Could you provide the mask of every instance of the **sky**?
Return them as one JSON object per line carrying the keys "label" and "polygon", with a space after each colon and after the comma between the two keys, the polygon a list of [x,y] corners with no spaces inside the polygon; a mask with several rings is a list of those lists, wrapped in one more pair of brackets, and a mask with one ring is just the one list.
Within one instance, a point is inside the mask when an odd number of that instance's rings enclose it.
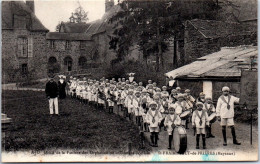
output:
{"label": "sky", "polygon": [[[51,31],[55,31],[55,29],[58,23],[62,21],[66,22],[69,21],[69,17],[70,17],[72,12],[79,6],[77,0],[35,0],[35,11],[36,15],[40,20],[45,27]],[[105,0],[81,0],[79,1],[84,10],[88,12],[89,23],[90,22],[99,19],[102,17],[105,11]]]}

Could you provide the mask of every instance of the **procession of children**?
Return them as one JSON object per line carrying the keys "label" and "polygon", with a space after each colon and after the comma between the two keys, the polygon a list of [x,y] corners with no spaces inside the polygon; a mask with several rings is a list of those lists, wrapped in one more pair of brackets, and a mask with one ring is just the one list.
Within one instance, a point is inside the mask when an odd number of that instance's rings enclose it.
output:
{"label": "procession of children", "polygon": [[[198,98],[196,99],[190,95],[190,90],[186,89],[183,94],[180,87],[172,89],[169,94],[167,86],[159,88],[156,83],[151,80],[148,80],[148,84],[144,87],[142,82],[137,83],[133,78],[129,79],[121,78],[116,79],[112,78],[111,80],[103,78],[99,80],[83,78],[81,80],[71,76],[67,83],[68,85],[66,92],[68,96],[77,99],[81,102],[95,107],[100,110],[108,110],[109,113],[115,113],[114,109],[123,113],[123,117],[135,122],[139,129],[141,141],[144,142],[144,132],[150,132],[150,145],[154,147],[158,147],[159,133],[162,131],[167,131],[168,135],[168,149],[172,149],[173,142],[175,142],[173,138],[175,128],[180,126],[188,130],[190,121],[194,131],[194,136],[196,133],[196,149],[200,149],[200,135],[202,138],[202,148],[206,150],[206,138],[212,138],[216,137],[212,134],[211,125],[217,120],[221,120],[221,125],[223,129],[227,126],[230,126],[232,130],[233,140],[234,144],[241,145],[236,139],[234,128],[234,124],[232,121],[233,117],[227,118],[223,118],[223,111],[226,104],[218,106],[216,110],[210,97],[205,97],[205,93],[200,93]],[[230,109],[230,97],[237,101],[234,96],[226,95],[228,103],[222,96],[221,100],[227,103]],[[224,140],[223,146],[226,146],[226,132],[222,131]],[[223,87],[223,92],[229,91],[229,87]],[[231,110],[227,109],[226,114],[235,110]],[[227,119],[226,125],[224,125],[224,120]],[[233,104],[231,108],[235,108]]]}

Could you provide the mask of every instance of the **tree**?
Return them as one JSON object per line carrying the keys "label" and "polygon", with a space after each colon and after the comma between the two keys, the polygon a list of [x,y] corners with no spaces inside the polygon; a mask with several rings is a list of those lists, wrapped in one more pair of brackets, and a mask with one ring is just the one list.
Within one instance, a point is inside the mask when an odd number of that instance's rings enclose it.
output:
{"label": "tree", "polygon": [[61,23],[60,21],[59,23],[56,27],[56,32],[59,32],[60,31]]}
{"label": "tree", "polygon": [[[168,0],[139,1],[132,1],[128,0],[124,1],[120,4],[124,11],[118,12],[115,16],[110,19],[110,22],[117,22],[115,28],[114,35],[117,35],[110,42],[111,48],[117,51],[117,57],[122,60],[124,56],[128,54],[129,47],[135,44],[139,45],[140,49],[143,53],[144,58],[146,58],[150,55],[155,54],[156,58],[156,71],[159,71],[159,63],[164,68],[163,54],[167,49],[169,44],[168,40],[173,37],[176,38],[183,29],[183,24],[185,20],[197,18],[207,18],[214,19],[214,12],[216,7],[215,2],[211,0],[199,1],[195,3],[186,3],[181,0],[170,1]],[[192,10],[194,4],[201,8],[202,4],[195,4],[197,3],[203,3],[203,11],[198,11]],[[120,25],[120,28],[117,27]],[[189,0],[194,1],[196,0]]]}
{"label": "tree", "polygon": [[76,20],[77,23],[86,22],[90,19],[88,17],[88,12],[85,11],[81,5],[79,1],[78,2],[79,7],[75,9],[74,16]]}

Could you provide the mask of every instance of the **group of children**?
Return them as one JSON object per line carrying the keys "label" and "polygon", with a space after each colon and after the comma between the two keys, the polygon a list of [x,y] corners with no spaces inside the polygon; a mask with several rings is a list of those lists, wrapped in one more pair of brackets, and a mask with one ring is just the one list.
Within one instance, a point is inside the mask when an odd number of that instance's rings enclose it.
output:
{"label": "group of children", "polygon": [[211,98],[205,98],[205,94],[201,93],[198,99],[194,99],[190,94],[190,90],[186,88],[185,93],[181,93],[181,88],[172,89],[170,93],[168,91],[166,86],[163,86],[162,89],[157,86],[156,82],[152,82],[152,80],[148,80],[148,83],[145,87],[142,82],[130,81],[124,78],[117,78],[117,82],[115,78],[110,80],[103,78],[99,80],[82,78],[82,80],[70,77],[67,94],[75,98],[79,99],[81,103],[86,103],[95,106],[99,109],[108,109],[109,113],[113,113],[114,108],[115,108],[124,113],[124,117],[128,117],[130,120],[134,120],[139,128],[142,142],[144,138],[144,132],[148,131],[150,132],[151,146],[158,147],[159,132],[163,130],[167,131],[169,136],[169,144],[168,149],[172,149],[173,134],[175,126],[182,126],[188,129],[189,122],[191,121],[193,127],[196,131],[196,148],[199,149],[199,144],[200,136],[202,136],[203,145],[203,149],[206,149],[206,139],[204,138],[214,137],[211,133],[211,124],[208,116],[215,112],[215,108],[212,102]]}

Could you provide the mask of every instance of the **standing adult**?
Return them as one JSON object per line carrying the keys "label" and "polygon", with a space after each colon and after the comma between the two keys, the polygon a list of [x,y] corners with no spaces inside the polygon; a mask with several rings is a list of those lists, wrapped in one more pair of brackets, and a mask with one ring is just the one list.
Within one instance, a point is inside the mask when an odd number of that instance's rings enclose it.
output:
{"label": "standing adult", "polygon": [[65,77],[64,76],[60,76],[60,78],[58,82],[59,94],[59,98],[61,99],[65,99],[66,97],[66,90],[65,92],[66,86]]}
{"label": "standing adult", "polygon": [[54,76],[51,76],[49,81],[47,82],[45,90],[46,95],[49,101],[49,107],[51,116],[52,115],[54,114],[54,110],[53,107],[55,107],[55,114],[59,115],[58,106],[58,100],[59,92],[57,83],[54,80]]}
{"label": "standing adult", "polygon": [[226,146],[227,146],[226,132],[226,126],[230,127],[233,138],[233,144],[239,145],[242,144],[238,142],[236,138],[234,123],[234,105],[235,103],[239,103],[239,98],[236,97],[229,94],[230,89],[226,86],[222,88],[222,90],[223,94],[220,96],[217,102],[216,112],[217,114],[218,119],[221,123],[222,129],[223,138],[224,142],[223,145]]}

